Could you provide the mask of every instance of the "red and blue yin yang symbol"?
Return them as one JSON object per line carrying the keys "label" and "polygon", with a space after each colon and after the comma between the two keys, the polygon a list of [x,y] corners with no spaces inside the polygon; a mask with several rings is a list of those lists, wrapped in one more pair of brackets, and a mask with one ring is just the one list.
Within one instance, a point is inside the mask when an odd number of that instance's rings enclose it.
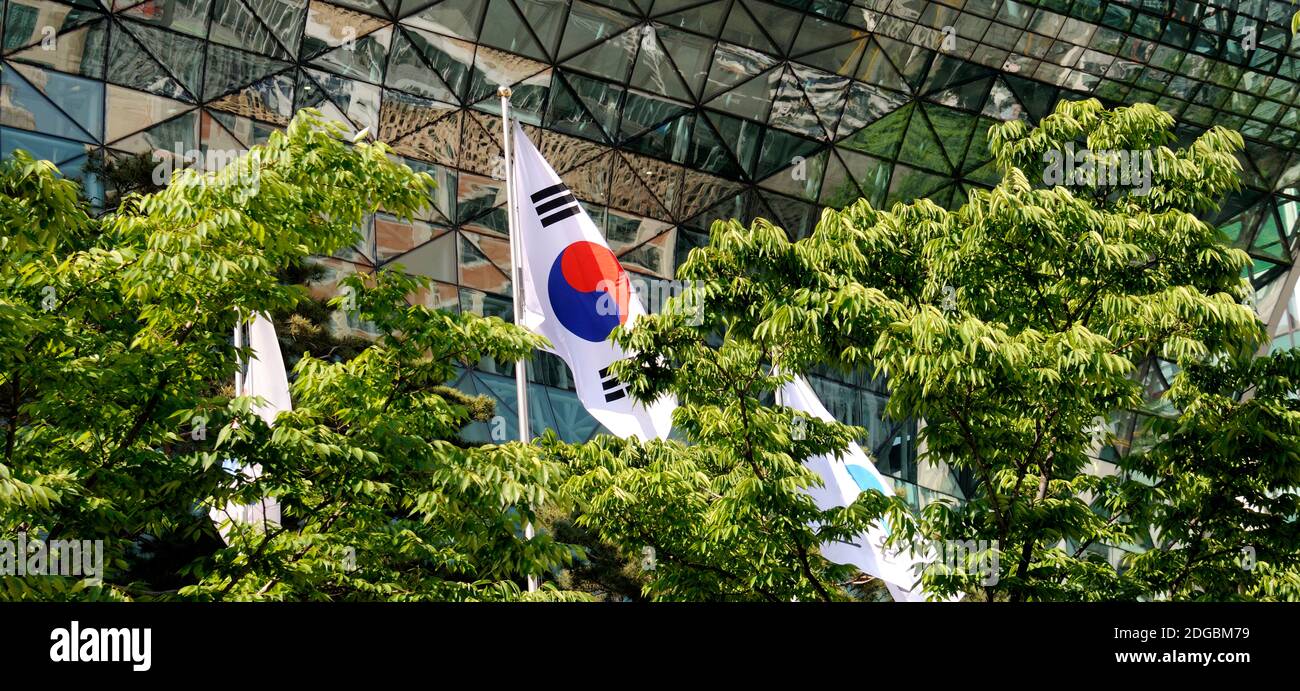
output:
{"label": "red and blue yin yang symbol", "polygon": [[584,340],[603,343],[615,327],[625,323],[629,315],[630,297],[630,281],[614,254],[607,248],[589,241],[578,241],[569,245],[558,255],[551,268],[548,279],[548,294],[551,306],[560,323],[568,330]]}

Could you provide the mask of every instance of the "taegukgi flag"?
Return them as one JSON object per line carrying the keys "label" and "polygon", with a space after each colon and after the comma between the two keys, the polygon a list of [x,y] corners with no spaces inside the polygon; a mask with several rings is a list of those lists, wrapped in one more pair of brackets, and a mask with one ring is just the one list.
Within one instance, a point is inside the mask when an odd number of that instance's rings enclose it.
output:
{"label": "taegukgi flag", "polygon": [[[248,327],[248,345],[252,353],[242,380],[242,389],[236,391],[236,396],[250,396],[262,399],[262,403],[255,405],[254,412],[271,427],[280,412],[292,410],[287,376],[274,326],[267,316],[258,313]],[[281,523],[281,510],[277,499],[264,497],[254,504],[244,505],[229,503],[224,510],[213,507],[209,512],[212,520],[218,524],[222,537],[228,539],[229,527],[227,521],[250,525],[260,524],[264,530]],[[223,466],[230,472],[240,472],[251,481],[260,477],[263,469],[257,464],[243,466],[233,461],[227,461]],[[240,342],[236,325],[236,343]]]}
{"label": "taegukgi flag", "polygon": [[[852,542],[832,542],[822,545],[821,552],[830,561],[843,564],[852,564],[868,574],[883,580],[895,601],[926,601],[927,595],[919,585],[918,565],[922,560],[908,550],[894,551],[884,548],[889,526],[882,520]],[[889,497],[893,495],[892,483],[880,473],[858,444],[852,443],[838,458],[827,455],[810,458],[804,464],[823,478],[823,486],[810,488],[809,492],[821,510],[851,505],[862,491],[874,489]],[[827,422],[835,421],[805,379],[797,377],[782,388],[782,400],[784,405]]]}
{"label": "taegukgi flag", "polygon": [[516,123],[513,127],[513,178],[517,225],[524,280],[519,294],[523,297],[525,327],[548,338],[555,353],[565,361],[573,373],[577,395],[589,413],[614,434],[624,438],[632,434],[644,439],[667,437],[671,427],[671,412],[677,403],[670,397],[662,397],[647,406],[635,401],[624,386],[609,372],[609,365],[628,356],[607,338],[616,326],[631,326],[637,317],[645,313],[625,271],[577,200]]}

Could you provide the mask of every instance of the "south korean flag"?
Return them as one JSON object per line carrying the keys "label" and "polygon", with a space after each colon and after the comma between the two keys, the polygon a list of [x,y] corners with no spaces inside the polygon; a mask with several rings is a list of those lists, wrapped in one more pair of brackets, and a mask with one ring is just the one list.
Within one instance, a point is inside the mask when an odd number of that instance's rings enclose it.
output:
{"label": "south korean flag", "polygon": [[513,185],[524,280],[520,293],[523,297],[525,327],[548,338],[554,352],[566,362],[574,375],[577,395],[590,414],[619,437],[664,438],[669,434],[675,399],[665,396],[646,406],[636,402],[610,371],[610,365],[628,355],[607,338],[616,326],[630,327],[644,310],[631,288],[630,279],[586,212],[516,123],[513,128]]}

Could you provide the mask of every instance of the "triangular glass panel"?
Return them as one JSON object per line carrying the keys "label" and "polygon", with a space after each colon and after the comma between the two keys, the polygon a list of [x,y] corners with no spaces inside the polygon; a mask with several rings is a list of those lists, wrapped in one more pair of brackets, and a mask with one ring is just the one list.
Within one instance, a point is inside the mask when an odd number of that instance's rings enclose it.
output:
{"label": "triangular glass panel", "polygon": [[455,110],[455,106],[438,101],[390,90],[385,90],[381,107],[380,129],[378,135],[379,140],[392,143],[408,134],[433,123]]}
{"label": "triangular glass panel", "polygon": [[886,204],[891,205],[898,202],[909,203],[919,199],[928,197],[950,182],[949,178],[931,174],[900,164],[895,164]]}
{"label": "triangular glass panel", "polygon": [[982,112],[983,115],[993,119],[1003,121],[1018,120],[1027,118],[1028,114],[1024,107],[1002,79],[995,79]]}
{"label": "triangular glass panel", "polygon": [[48,50],[41,43],[8,55],[10,59],[40,65],[64,72],[101,80],[105,78],[106,52],[110,22],[102,21],[57,36],[54,50]]}
{"label": "triangular glass panel", "polygon": [[[763,132],[767,128],[757,123],[708,110],[705,110],[706,118],[720,135],[719,141],[724,144],[739,165],[745,176],[752,179]],[[703,168],[706,164],[701,160],[698,165]]]}
{"label": "triangular glass panel", "polygon": [[818,195],[827,165],[828,149],[806,157],[798,156],[786,167],[760,182],[760,186],[766,189],[797,197],[812,202],[818,201]]}
{"label": "triangular glass panel", "polygon": [[399,29],[394,36],[385,77],[386,86],[447,103],[457,103],[456,97],[440,76],[424,59],[420,50],[415,47],[405,30]]}
{"label": "triangular glass panel", "polygon": [[715,51],[703,96],[704,100],[712,99],[719,94],[732,88],[738,84],[754,77],[776,64],[776,59],[754,50],[740,46],[719,42]]}
{"label": "triangular glass panel", "polygon": [[1276,215],[1270,209],[1260,226],[1251,245],[1250,252],[1256,254],[1280,260],[1285,262],[1291,259],[1289,249],[1281,233],[1279,224]]}
{"label": "triangular glass panel", "polygon": [[738,116],[762,122],[766,122],[782,77],[785,71],[782,67],[775,67],[770,70],[746,81],[709,101],[707,105],[712,108]]}
{"label": "triangular glass panel", "polygon": [[[477,104],[477,109],[499,113],[499,99],[498,90],[500,86],[514,87],[529,81],[529,87],[521,86],[521,92],[511,98],[517,101],[522,110],[540,107],[540,101],[528,102],[529,97],[536,99],[538,87],[543,89],[549,86],[549,72],[546,63],[534,61],[487,46],[481,46],[477,49],[469,87],[465,97],[465,103]],[[526,112],[520,112],[522,118]]]}
{"label": "triangular glass panel", "polygon": [[[407,252],[394,257],[390,255],[384,260],[395,264],[401,264],[405,272],[428,277],[441,281],[454,283],[456,279],[457,260],[455,234],[450,232],[444,232],[432,240],[419,245]],[[389,224],[395,227],[390,231],[385,231],[387,235],[392,235],[398,239],[399,247],[418,238],[404,237],[405,225]],[[405,232],[414,232],[418,227]],[[430,227],[419,224],[424,228]]]}
{"label": "triangular glass panel", "polygon": [[[105,141],[111,143],[128,135],[151,127],[180,115],[194,106],[180,101],[138,92],[110,85],[106,90],[106,112],[110,115],[106,119]],[[166,148],[170,150],[173,147],[169,144]],[[196,137],[193,143],[197,145]]]}
{"label": "triangular glass panel", "polygon": [[95,147],[91,145],[43,136],[38,133],[0,126],[0,157],[8,158],[15,150],[23,149],[37,159],[53,161],[57,163],[79,157]]}
{"label": "triangular glass panel", "polygon": [[293,70],[287,70],[278,74],[267,77],[220,98],[208,102],[207,106],[212,109],[226,111],[248,117],[282,126],[288,123],[295,109],[293,100],[297,78]]}
{"label": "triangular glass panel", "polygon": [[927,49],[894,40],[882,35],[876,35],[875,40],[913,92],[918,89],[929,69],[929,64],[934,52]]}
{"label": "triangular glass panel", "polygon": [[668,211],[668,215],[645,214],[662,220],[675,222],[679,215],[683,180],[684,166],[674,164],[634,153],[620,151],[619,154],[633,170],[637,171],[641,179],[651,191],[657,201]]}
{"label": "triangular glass panel", "polygon": [[966,155],[966,150],[971,142],[977,119],[974,115],[927,103],[923,103],[923,109],[928,117],[937,139],[946,153],[948,160],[954,168],[958,168]]}
{"label": "triangular glass panel", "polygon": [[290,59],[291,56],[278,41],[241,0],[214,0],[208,36],[210,41],[247,51],[281,59]]}
{"label": "triangular glass panel", "polygon": [[393,27],[389,26],[378,30],[326,52],[310,61],[312,65],[347,77],[378,84],[383,78],[388,49],[393,33]]}
{"label": "triangular glass panel", "polygon": [[788,55],[794,35],[801,23],[802,15],[796,12],[754,0],[737,0],[737,4],[743,4],[753,18],[756,24],[762,28],[774,44],[779,54]]}
{"label": "triangular glass panel", "polygon": [[967,148],[965,158],[960,164],[963,171],[970,171],[993,159],[988,144],[988,135],[990,128],[999,122],[980,115],[976,120],[972,133],[971,142]]}
{"label": "triangular glass panel", "polygon": [[618,35],[636,23],[636,19],[615,11],[580,0],[574,0],[570,9],[558,54],[559,60],[567,60],[581,53],[598,49],[613,40],[618,44],[610,47],[611,51],[605,54],[605,58],[623,67],[601,68],[604,61],[590,58],[578,67],[594,73],[610,72],[610,77],[620,82],[624,81],[635,54],[637,33],[622,36]]}
{"label": "triangular glass panel", "polygon": [[721,34],[721,38],[736,44],[752,49],[778,55],[782,52],[759,26],[742,2],[734,2]]}
{"label": "triangular glass panel", "polygon": [[[564,63],[565,67],[595,75],[622,84],[626,83],[637,51],[639,30],[627,30],[593,46],[569,59]],[[567,32],[565,41],[567,46],[569,34]]]}
{"label": "triangular glass panel", "polygon": [[[687,106],[650,94],[629,90],[626,96],[619,128],[619,141],[625,141],[638,136],[648,130],[659,127],[687,110]],[[689,132],[685,132],[686,137],[689,138]]]}
{"label": "triangular glass panel", "polygon": [[768,123],[771,126],[794,132],[810,138],[823,139],[827,138],[827,134],[818,117],[814,108],[805,96],[798,78],[790,67],[782,71],[779,87],[773,103]]}
{"label": "triangular glass panel", "polygon": [[[200,91],[195,84],[187,84],[172,74],[134,38],[131,33],[121,28],[125,23],[116,23],[112,32],[106,77],[108,81],[139,90],[149,92],[170,98],[197,101],[196,94]],[[198,50],[199,64],[189,76],[196,77],[200,70],[203,51],[201,45]]]}
{"label": "triangular glass panel", "polygon": [[611,212],[605,223],[605,237],[612,251],[617,255],[621,255],[635,247],[661,235],[672,227],[671,223],[660,220],[619,212]]}
{"label": "triangular glass panel", "polygon": [[292,65],[287,62],[214,44],[210,48],[208,62],[207,78],[203,91],[203,100],[208,101],[260,81],[268,76],[287,70]]}
{"label": "triangular glass panel", "polygon": [[[643,129],[638,126],[642,133],[625,141],[623,145],[626,149],[653,156],[666,157],[677,163],[685,163],[695,114],[688,112],[671,120]],[[635,108],[638,104],[639,95],[631,91],[628,103]],[[624,118],[625,123],[630,118]]]}
{"label": "triangular glass panel", "polygon": [[548,58],[554,58],[558,48],[557,43],[565,22],[565,16],[566,0],[520,0],[517,4],[528,25],[534,32]]}
{"label": "triangular glass panel", "polygon": [[390,10],[382,0],[330,0],[331,2],[364,12],[369,14],[385,16],[389,14]]}
{"label": "triangular glass panel", "polygon": [[[200,125],[199,109],[191,107],[190,110],[121,139],[108,142],[116,149],[137,154],[150,154],[156,151],[169,152],[174,155],[180,155],[199,148],[200,140],[199,123]],[[106,138],[117,134],[110,118],[109,129]],[[110,87],[109,96],[111,109],[114,96]]]}
{"label": "triangular glass panel", "polygon": [[510,246],[508,241],[486,235],[461,231],[459,270],[462,284],[482,291],[504,295],[511,295],[510,276]]}
{"label": "triangular glass panel", "polygon": [[647,24],[640,33],[638,57],[629,83],[631,87],[661,95],[681,101],[693,101],[691,92],[682,80],[658,37],[660,31],[651,29]]}
{"label": "triangular glass panel", "polygon": [[566,75],[569,85],[586,109],[595,119],[597,124],[607,132],[610,140],[614,139],[618,131],[619,107],[623,90],[580,75]]}
{"label": "triangular glass panel", "polygon": [[583,109],[578,98],[566,81],[567,77],[556,76],[553,80],[546,122],[548,128],[564,132],[595,141],[608,142],[608,135],[588,112]]}
{"label": "triangular glass panel", "polygon": [[872,41],[868,46],[859,64],[856,80],[875,86],[906,92],[910,90],[906,82],[899,73],[885,52],[877,42]]}
{"label": "triangular glass panel", "polygon": [[394,150],[404,155],[423,160],[433,161],[444,166],[456,166],[460,144],[460,125],[464,111],[456,111],[398,140],[394,145]]}
{"label": "triangular glass panel", "polygon": [[78,128],[97,141],[102,139],[104,124],[104,84],[97,81],[16,63],[10,63],[4,66],[4,71],[16,71],[32,86],[38,90],[76,124]]}
{"label": "triangular glass panel", "polygon": [[[615,209],[626,210],[638,215],[665,220],[672,219],[668,209],[659,199],[624,156],[616,154],[612,160],[610,171],[611,178],[609,206]],[[653,174],[653,169],[646,169],[641,172]]]}
{"label": "triangular glass panel", "polygon": [[414,27],[473,42],[477,40],[485,9],[483,0],[443,0],[437,4],[432,6],[402,20],[403,25]]}
{"label": "triangular glass panel", "polygon": [[657,27],[658,37],[670,55],[678,73],[682,77],[690,92],[698,100],[709,72],[709,63],[714,47],[714,41],[668,27]]}
{"label": "triangular glass panel", "polygon": [[826,151],[828,157],[822,187],[818,201],[824,206],[835,208],[842,208],[862,197],[862,193],[854,180],[850,175],[845,165],[835,153],[833,149]]}
{"label": "triangular glass panel", "polygon": [[961,60],[942,54],[937,54],[922,88],[923,93],[931,94],[994,75],[994,71],[978,63]]}
{"label": "triangular glass panel", "polygon": [[387,20],[364,13],[353,11],[337,5],[317,1],[310,4],[302,31],[302,37],[299,48],[299,58],[305,60],[315,57],[331,49],[355,43],[363,37],[390,24]]}
{"label": "triangular glass panel", "polygon": [[701,210],[716,203],[720,199],[730,197],[744,188],[742,184],[704,173],[696,170],[686,169],[684,173],[684,180],[681,204],[678,217],[687,217],[695,215]]}
{"label": "triangular glass panel", "polygon": [[288,56],[297,55],[302,36],[300,29],[309,0],[242,0],[246,5],[270,31],[286,52]]}
{"label": "triangular glass panel", "polygon": [[[41,133],[89,143],[96,143],[97,139],[87,132],[36,88],[14,70],[12,65],[7,65],[0,72],[0,85],[4,86],[5,96],[4,108],[0,108],[0,125],[41,132]],[[38,72],[35,68],[26,68]],[[76,78],[66,77],[70,81]]]}
{"label": "triangular glass panel", "polygon": [[879,208],[883,201],[888,190],[892,166],[889,162],[878,159],[847,149],[838,149],[837,153],[845,165],[847,170],[857,183],[865,198],[869,200],[873,206]]}
{"label": "triangular glass panel", "polygon": [[464,102],[466,93],[470,80],[469,74],[476,48],[474,44],[432,33],[404,28],[402,32],[404,36],[424,59],[427,64],[432,67],[458,101]]}
{"label": "triangular glass panel", "polygon": [[[117,25],[126,29],[152,57],[162,65],[168,72],[179,80],[191,94],[198,94],[204,62],[204,42],[185,35],[162,30],[149,25],[127,21],[120,21]],[[111,42],[116,42],[121,33],[115,32]]]}
{"label": "triangular glass panel", "polygon": [[679,12],[686,8],[700,4],[707,0],[642,0],[640,4],[644,8],[649,10],[648,14],[653,17],[658,17]]}
{"label": "triangular glass panel", "polygon": [[536,60],[547,60],[549,56],[541,47],[533,36],[531,31],[510,0],[489,0],[487,12],[480,34],[480,43],[514,53],[525,55]]}
{"label": "triangular glass panel", "polygon": [[931,101],[947,106],[972,111],[979,111],[983,106],[986,97],[993,84],[994,78],[988,77],[947,89],[934,94],[928,97]]}
{"label": "triangular glass panel", "polygon": [[[716,0],[664,16],[657,16],[657,21],[667,25],[711,36],[717,36],[727,15],[729,4],[728,0]],[[655,15],[659,15],[659,8],[656,4]]]}
{"label": "triangular glass panel", "polygon": [[892,159],[897,155],[914,108],[914,104],[910,103],[887,115],[841,142],[845,146],[884,158]]}
{"label": "triangular glass panel", "polygon": [[[4,17],[2,51],[6,55],[15,51],[33,46],[45,50],[56,50],[59,43],[70,37],[70,33],[78,27],[103,19],[104,15],[91,3],[92,10],[64,7],[56,9],[52,6],[48,8],[42,8],[43,3],[24,2],[15,4]],[[0,11],[4,10],[5,2],[0,2]]]}
{"label": "triangular glass panel", "polygon": [[906,95],[854,81],[849,88],[843,113],[837,129],[837,139],[847,137],[907,103],[909,99]]}
{"label": "triangular glass panel", "polygon": [[773,221],[784,230],[791,241],[796,241],[810,235],[820,214],[821,208],[817,205],[774,193],[764,191],[760,193],[766,206],[770,208]]}
{"label": "triangular glass panel", "polygon": [[1050,113],[1057,99],[1058,89],[1047,87],[1039,83],[1010,75],[1004,75],[1003,78],[1012,91],[1016,93],[1018,99],[1026,108],[1032,120],[1036,122]]}
{"label": "triangular glass panel", "polygon": [[995,162],[991,160],[985,164],[965,173],[964,177],[972,181],[990,186],[996,186],[1001,180],[1001,175],[996,166]]}
{"label": "triangular glass panel", "polygon": [[755,174],[755,178],[766,178],[779,170],[798,165],[820,147],[819,143],[774,129],[768,128],[764,135],[761,151]]}
{"label": "triangular glass panel", "polygon": [[731,179],[741,179],[745,177],[745,172],[738,164],[729,147],[723,144],[723,140],[714,130],[707,117],[698,117],[695,123],[688,152],[684,162],[689,169],[705,171]]}
{"label": "triangular glass panel", "polygon": [[363,82],[348,79],[322,71],[311,69],[304,69],[302,73],[323,90],[329,99],[350,122],[356,131],[368,129],[372,137],[377,132],[381,87]]}
{"label": "triangular glass panel", "polygon": [[801,62],[806,62],[800,57],[810,53],[823,52],[826,46],[840,46],[851,42],[858,45],[851,46],[849,54],[856,54],[860,49],[860,42],[867,34],[861,29],[831,22],[809,13],[800,25],[790,52],[791,57],[799,57]]}
{"label": "triangular glass panel", "polygon": [[504,183],[503,169],[499,167],[503,157],[503,152],[500,140],[501,122],[499,117],[488,115],[469,109],[462,123],[461,142],[461,157],[458,163],[459,167]]}
{"label": "triangular glass panel", "polygon": [[[662,278],[668,278],[672,276],[674,268],[675,228],[671,228],[665,232],[631,249],[618,254],[620,264],[627,270]],[[657,309],[661,307],[658,295],[652,293],[641,298],[644,303],[649,299],[654,301],[649,304],[642,304],[647,309]]]}
{"label": "triangular glass panel", "polygon": [[837,76],[792,63],[791,67],[805,96],[824,129],[823,137],[829,137],[835,132],[845,103],[844,95],[851,82],[849,79]]}
{"label": "triangular glass panel", "polygon": [[807,64],[844,77],[854,77],[867,45],[867,39],[863,38],[824,49],[799,58],[800,63]]}

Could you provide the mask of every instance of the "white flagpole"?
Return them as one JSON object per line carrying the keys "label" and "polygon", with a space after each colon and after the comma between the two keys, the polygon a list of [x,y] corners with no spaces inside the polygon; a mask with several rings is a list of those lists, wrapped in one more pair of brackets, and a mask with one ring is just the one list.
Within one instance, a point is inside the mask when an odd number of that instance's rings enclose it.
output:
{"label": "white flagpole", "polygon": [[234,331],[234,346],[236,357],[235,388],[234,397],[238,397],[243,395],[244,381],[244,370],[246,363],[239,351],[243,346],[243,327],[240,312],[236,310],[237,318]]}
{"label": "white flagpole", "polygon": [[[498,91],[501,107],[503,153],[505,168],[507,218],[511,252],[513,312],[515,325],[522,328],[524,320],[522,250],[519,242],[513,180],[513,156],[510,121],[510,99],[512,92],[508,86],[499,86]],[[526,360],[520,359],[515,364],[516,394],[519,436],[522,443],[526,445],[531,441],[529,422],[527,367]],[[530,575],[527,582],[528,592],[535,592],[538,587],[537,578]],[[531,539],[534,534],[531,523],[524,523],[525,539]]]}

